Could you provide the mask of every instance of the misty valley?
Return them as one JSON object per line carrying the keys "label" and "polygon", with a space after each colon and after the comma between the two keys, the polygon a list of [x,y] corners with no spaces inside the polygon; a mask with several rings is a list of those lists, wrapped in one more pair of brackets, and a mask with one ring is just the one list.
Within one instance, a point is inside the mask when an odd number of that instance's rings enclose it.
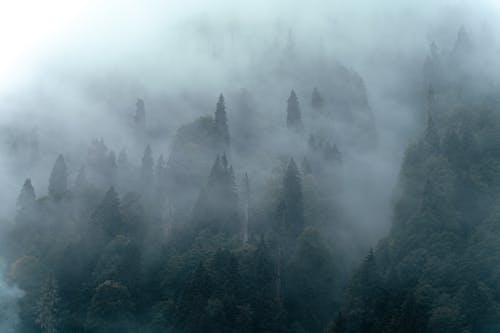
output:
{"label": "misty valley", "polygon": [[[357,5],[295,4],[283,12],[258,2],[256,9],[268,8],[270,17],[234,3],[216,16],[210,9],[198,15],[189,4],[174,6],[170,29],[161,26],[153,13],[169,8],[151,2],[148,16],[139,4],[126,19],[115,24],[89,15],[99,28],[68,33],[60,46],[49,45],[37,70],[28,66],[29,84],[0,89],[0,197],[3,203],[0,213],[0,333],[114,332],[267,333],[420,333],[500,333],[500,75],[496,26],[471,24],[484,18],[480,14],[461,12],[450,4],[439,11],[427,3],[408,8],[426,8],[426,14],[386,1],[380,18],[370,4],[356,21]],[[374,27],[380,33],[373,42],[368,31]],[[286,21],[293,11],[304,18]],[[325,26],[314,21],[328,14]],[[344,10],[354,21],[342,21]],[[411,15],[402,23],[400,14]]]}

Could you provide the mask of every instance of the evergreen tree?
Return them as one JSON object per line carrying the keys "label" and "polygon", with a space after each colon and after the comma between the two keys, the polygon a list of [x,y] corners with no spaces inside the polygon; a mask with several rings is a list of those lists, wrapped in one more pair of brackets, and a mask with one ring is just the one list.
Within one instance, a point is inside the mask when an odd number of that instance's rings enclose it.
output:
{"label": "evergreen tree", "polygon": [[303,194],[302,193],[302,183],[300,173],[293,158],[289,162],[283,181],[283,216],[284,226],[291,235],[296,236],[300,234],[304,226]]}
{"label": "evergreen tree", "polygon": [[214,119],[214,132],[216,148],[219,152],[223,152],[228,150],[230,142],[230,137],[229,133],[227,117],[224,96],[220,94],[216,107]]}
{"label": "evergreen tree", "polygon": [[127,153],[125,149],[122,149],[119,154],[118,158],[117,163],[118,168],[124,168],[128,167],[128,157]]}
{"label": "evergreen tree", "polygon": [[42,286],[39,299],[36,306],[36,322],[39,326],[42,333],[55,333],[59,332],[59,325],[61,313],[59,311],[60,301],[57,282],[54,277],[50,276]]}
{"label": "evergreen tree", "polygon": [[250,189],[249,178],[247,173],[246,172],[244,177],[243,194],[243,202],[244,200],[243,206],[244,204],[243,213],[243,229],[242,233],[243,241],[245,244],[248,240],[248,236],[250,213]]}
{"label": "evergreen tree", "polygon": [[31,179],[27,178],[25,181],[22,188],[17,200],[17,206],[19,211],[32,211],[35,206],[36,201],[36,197],[33,186],[32,187]]}
{"label": "evergreen tree", "polygon": [[136,106],[136,113],[134,119],[136,126],[137,130],[143,131],[145,130],[146,120],[146,115],[144,101],[141,99],[137,99]]}
{"label": "evergreen tree", "polygon": [[431,114],[429,114],[428,117],[427,122],[427,126],[425,132],[424,139],[426,144],[428,148],[431,152],[436,152],[440,150],[440,138],[435,124],[433,118]]}
{"label": "evergreen tree", "polygon": [[78,173],[76,178],[74,187],[75,191],[75,193],[81,193],[87,189],[88,187],[88,182],[86,173],[85,166],[82,165]]}
{"label": "evergreen tree", "polygon": [[104,198],[100,204],[96,208],[92,215],[92,225],[96,228],[103,233],[104,237],[108,240],[112,238],[121,231],[122,225],[121,221],[120,204],[118,196],[113,187],[111,187],[106,193]]}
{"label": "evergreen tree", "polygon": [[176,318],[178,329],[184,332],[202,332],[207,331],[203,328],[206,324],[206,315],[205,313],[209,297],[212,293],[213,283],[208,273],[202,263],[200,262],[194,271],[191,277],[187,283],[183,291],[177,306],[176,313]]}
{"label": "evergreen tree", "polygon": [[306,158],[308,157],[304,157],[301,164],[301,168],[302,172],[304,175],[308,175],[312,173],[312,169],[308,159]]}
{"label": "evergreen tree", "polygon": [[201,191],[197,202],[195,206],[194,217],[195,223],[202,227],[207,227],[216,231],[220,231],[234,233],[240,229],[238,203],[238,194],[233,169],[228,164],[226,156],[222,155],[217,157],[212,167],[207,184]]}
{"label": "evergreen tree", "polygon": [[141,183],[143,187],[143,190],[150,190],[151,187],[153,183],[154,177],[154,172],[153,170],[154,166],[154,162],[151,148],[149,144],[148,144],[144,152],[142,160],[141,171],[141,178],[142,182]]}
{"label": "evergreen tree", "polygon": [[298,99],[294,90],[292,90],[289,97],[287,101],[287,127],[296,131],[302,131],[303,127]]}
{"label": "evergreen tree", "polygon": [[66,194],[67,190],[67,169],[65,161],[63,156],[64,155],[60,154],[57,159],[52,170],[49,181],[49,195],[53,198],[58,199],[62,198],[62,196]]}
{"label": "evergreen tree", "polygon": [[315,86],[314,88],[311,97],[311,105],[314,110],[318,111],[322,110],[324,102],[323,99],[318,90]]}

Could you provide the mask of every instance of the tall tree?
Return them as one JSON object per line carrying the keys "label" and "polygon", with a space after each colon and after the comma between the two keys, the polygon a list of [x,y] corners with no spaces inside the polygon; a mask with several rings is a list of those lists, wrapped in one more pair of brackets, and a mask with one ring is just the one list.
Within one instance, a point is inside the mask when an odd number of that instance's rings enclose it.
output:
{"label": "tall tree", "polygon": [[103,200],[97,207],[93,213],[91,218],[93,226],[102,232],[104,236],[108,240],[112,238],[121,231],[122,225],[121,221],[120,204],[119,197],[112,186],[106,193]]}
{"label": "tall tree", "polygon": [[136,125],[136,129],[141,131],[145,130],[146,121],[146,117],[145,106],[144,101],[141,99],[137,99],[136,106],[136,113],[134,119]]}
{"label": "tall tree", "polygon": [[227,118],[225,102],[223,94],[220,94],[216,107],[214,119],[214,132],[216,144],[216,148],[220,154],[228,150],[230,142],[230,137]]}
{"label": "tall tree", "polygon": [[318,90],[315,86],[314,88],[311,97],[311,105],[314,110],[319,111],[323,108],[323,103],[324,103],[323,99]]}
{"label": "tall tree", "polygon": [[67,191],[67,169],[66,164],[64,158],[62,154],[60,154],[57,159],[52,170],[49,181],[49,195],[56,199],[60,199]]}
{"label": "tall tree", "polygon": [[435,124],[432,116],[430,113],[428,114],[427,125],[424,137],[429,149],[434,152],[439,151],[440,147],[440,138]]}
{"label": "tall tree", "polygon": [[303,127],[299,103],[297,96],[294,90],[292,90],[289,97],[287,101],[287,128],[297,131],[302,131]]}
{"label": "tall tree", "polygon": [[88,182],[86,174],[85,166],[83,165],[82,165],[77,175],[75,182],[74,189],[75,193],[81,193],[87,189],[88,187]]}
{"label": "tall tree", "polygon": [[195,223],[200,226],[209,228],[218,231],[233,233],[240,230],[238,202],[238,194],[233,169],[228,164],[226,156],[222,155],[217,157],[211,170],[207,184],[201,191],[195,207],[194,216]]}
{"label": "tall tree", "polygon": [[19,210],[19,211],[26,210],[31,210],[35,207],[36,197],[35,193],[33,185],[32,187],[31,179],[27,178],[25,181],[22,188],[17,200],[17,206]]}
{"label": "tall tree", "polygon": [[146,190],[150,188],[153,182],[154,178],[154,173],[153,169],[154,167],[154,163],[152,151],[150,145],[148,144],[144,152],[142,160],[141,171],[141,177],[142,185]]}
{"label": "tall tree", "polygon": [[59,296],[57,281],[54,277],[50,276],[42,286],[40,293],[40,297],[36,305],[36,322],[39,326],[42,333],[55,333],[59,332],[59,324],[61,317],[59,306],[60,299]]}
{"label": "tall tree", "polygon": [[295,236],[299,235],[302,231],[304,226],[304,212],[303,205],[302,182],[300,173],[294,159],[292,158],[289,163],[283,181],[283,216],[284,226],[288,232]]}

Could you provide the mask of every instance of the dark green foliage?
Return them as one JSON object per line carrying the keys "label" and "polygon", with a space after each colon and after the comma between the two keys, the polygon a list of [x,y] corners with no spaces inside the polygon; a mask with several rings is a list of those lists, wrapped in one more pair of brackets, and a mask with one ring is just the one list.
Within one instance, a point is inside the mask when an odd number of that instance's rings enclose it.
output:
{"label": "dark green foliage", "polygon": [[143,189],[146,193],[149,189],[150,191],[153,184],[154,178],[154,162],[150,145],[148,144],[145,149],[142,159],[141,170],[141,182]]}
{"label": "dark green foliage", "polygon": [[233,169],[228,164],[226,154],[217,157],[211,169],[207,185],[202,190],[195,208],[194,215],[194,222],[198,227],[205,228],[211,228],[218,232],[225,232],[233,234],[241,230],[238,203],[238,197]]}
{"label": "dark green foliage", "polygon": [[289,97],[287,101],[287,114],[286,123],[288,128],[299,132],[303,130],[303,126],[298,98],[294,90],[292,90]]}
{"label": "dark green foliage", "polygon": [[88,307],[86,319],[86,327],[89,332],[134,332],[134,317],[133,315],[135,308],[131,295],[127,287],[116,281],[107,280],[97,287]]}
{"label": "dark green foliage", "polygon": [[220,94],[216,107],[214,118],[214,132],[215,146],[217,150],[221,153],[227,152],[230,142],[230,138],[227,120],[226,107],[224,97],[222,94]]}
{"label": "dark green foliage", "polygon": [[24,183],[20,193],[17,200],[18,214],[32,214],[35,207],[36,202],[36,198],[33,186],[32,187],[31,179],[26,179]]}
{"label": "dark green foliage", "polygon": [[282,202],[280,210],[281,210],[280,215],[283,220],[283,227],[285,228],[285,232],[295,236],[299,235],[302,231],[304,227],[304,214],[302,188],[302,182],[300,173],[295,162],[292,157],[289,163],[283,180],[283,187]]}
{"label": "dark green foliage", "polygon": [[317,88],[315,87],[313,90],[311,97],[311,107],[317,111],[321,111],[322,107],[323,109],[324,102],[322,97],[319,92]]}
{"label": "dark green foliage", "polygon": [[49,182],[49,186],[48,191],[49,191],[49,195],[55,199],[61,199],[66,193],[68,189],[67,184],[67,169],[65,161],[63,156],[59,155],[55,163],[50,176]]}
{"label": "dark green foliage", "polygon": [[96,208],[91,217],[91,232],[99,233],[96,237],[100,235],[104,236],[108,240],[112,238],[120,232],[122,228],[122,220],[120,210],[120,204],[118,196],[113,187],[111,187],[106,193],[103,200]]}

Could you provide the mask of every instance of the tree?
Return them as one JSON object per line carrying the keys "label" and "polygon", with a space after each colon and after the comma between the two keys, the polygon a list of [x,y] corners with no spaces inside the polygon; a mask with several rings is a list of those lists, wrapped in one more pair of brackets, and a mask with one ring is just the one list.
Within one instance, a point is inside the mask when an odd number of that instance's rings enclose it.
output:
{"label": "tree", "polygon": [[229,133],[227,117],[224,96],[220,94],[216,107],[215,115],[214,120],[214,130],[215,142],[216,148],[219,153],[222,153],[228,150],[230,143],[230,137]]}
{"label": "tree", "polygon": [[81,193],[85,191],[88,187],[89,186],[87,178],[86,173],[85,167],[82,165],[80,169],[76,178],[74,187],[75,193]]}
{"label": "tree", "polygon": [[311,105],[314,110],[319,111],[323,108],[323,103],[324,105],[323,99],[318,90],[315,86],[314,88],[311,97]]}
{"label": "tree", "polygon": [[36,201],[36,197],[33,186],[32,187],[31,179],[27,178],[25,181],[22,188],[17,200],[17,204],[18,210],[19,212],[24,211],[31,211],[34,209]]}
{"label": "tree", "polygon": [[207,184],[201,191],[197,202],[195,206],[194,217],[195,223],[200,227],[209,228],[215,231],[232,233],[240,231],[238,201],[238,196],[233,167],[228,165],[227,157],[223,153],[222,157],[218,155],[212,167]]}
{"label": "tree", "polygon": [[292,90],[289,97],[287,101],[287,128],[297,131],[302,131],[303,127],[298,99],[294,90]]}
{"label": "tree", "polygon": [[155,183],[159,204],[161,205],[164,199],[167,192],[166,183],[167,182],[166,177],[167,168],[166,165],[163,155],[160,155],[157,161],[155,171],[155,179],[156,179]]}
{"label": "tree", "polygon": [[135,332],[134,327],[134,318],[133,314],[135,310],[135,305],[132,299],[130,292],[127,287],[117,281],[107,280],[97,287],[89,305],[87,313],[87,329],[91,332],[101,333],[110,332],[123,332],[128,333]]}
{"label": "tree", "polygon": [[153,183],[154,177],[154,172],[153,170],[154,166],[154,162],[150,145],[148,144],[144,152],[142,160],[141,171],[141,184],[143,188],[144,191],[148,191],[150,190]]}
{"label": "tree", "polygon": [[146,115],[144,101],[141,99],[137,99],[136,106],[136,113],[134,119],[136,126],[137,130],[143,131],[145,130],[146,120]]}
{"label": "tree", "polygon": [[431,114],[429,114],[427,120],[427,126],[425,132],[424,138],[425,142],[426,143],[428,148],[431,152],[435,152],[439,151],[440,147],[440,138],[435,124],[433,118]]}
{"label": "tree", "polygon": [[283,204],[283,216],[284,226],[291,235],[296,236],[302,232],[304,225],[303,195],[302,192],[302,182],[299,170],[293,158],[289,162],[283,181],[283,192],[282,196]]}
{"label": "tree", "polygon": [[45,333],[55,333],[59,332],[59,320],[60,322],[59,304],[60,300],[59,295],[57,282],[55,278],[50,275],[42,286],[39,299],[36,306],[36,322],[40,327],[41,331]]}
{"label": "tree", "polygon": [[49,194],[52,198],[56,199],[60,199],[66,194],[67,190],[67,169],[66,164],[64,158],[61,153],[56,160],[50,176],[49,183]]}
{"label": "tree", "polygon": [[104,235],[108,240],[114,237],[121,229],[122,225],[121,221],[120,204],[118,196],[113,187],[111,187],[106,193],[103,200],[97,207],[93,213],[91,218],[93,226],[99,229]]}
{"label": "tree", "polygon": [[176,314],[177,327],[180,331],[189,332],[201,332],[206,331],[202,328],[206,325],[206,315],[205,313],[209,297],[212,293],[213,283],[208,273],[202,263],[200,262],[187,282],[177,305]]}

